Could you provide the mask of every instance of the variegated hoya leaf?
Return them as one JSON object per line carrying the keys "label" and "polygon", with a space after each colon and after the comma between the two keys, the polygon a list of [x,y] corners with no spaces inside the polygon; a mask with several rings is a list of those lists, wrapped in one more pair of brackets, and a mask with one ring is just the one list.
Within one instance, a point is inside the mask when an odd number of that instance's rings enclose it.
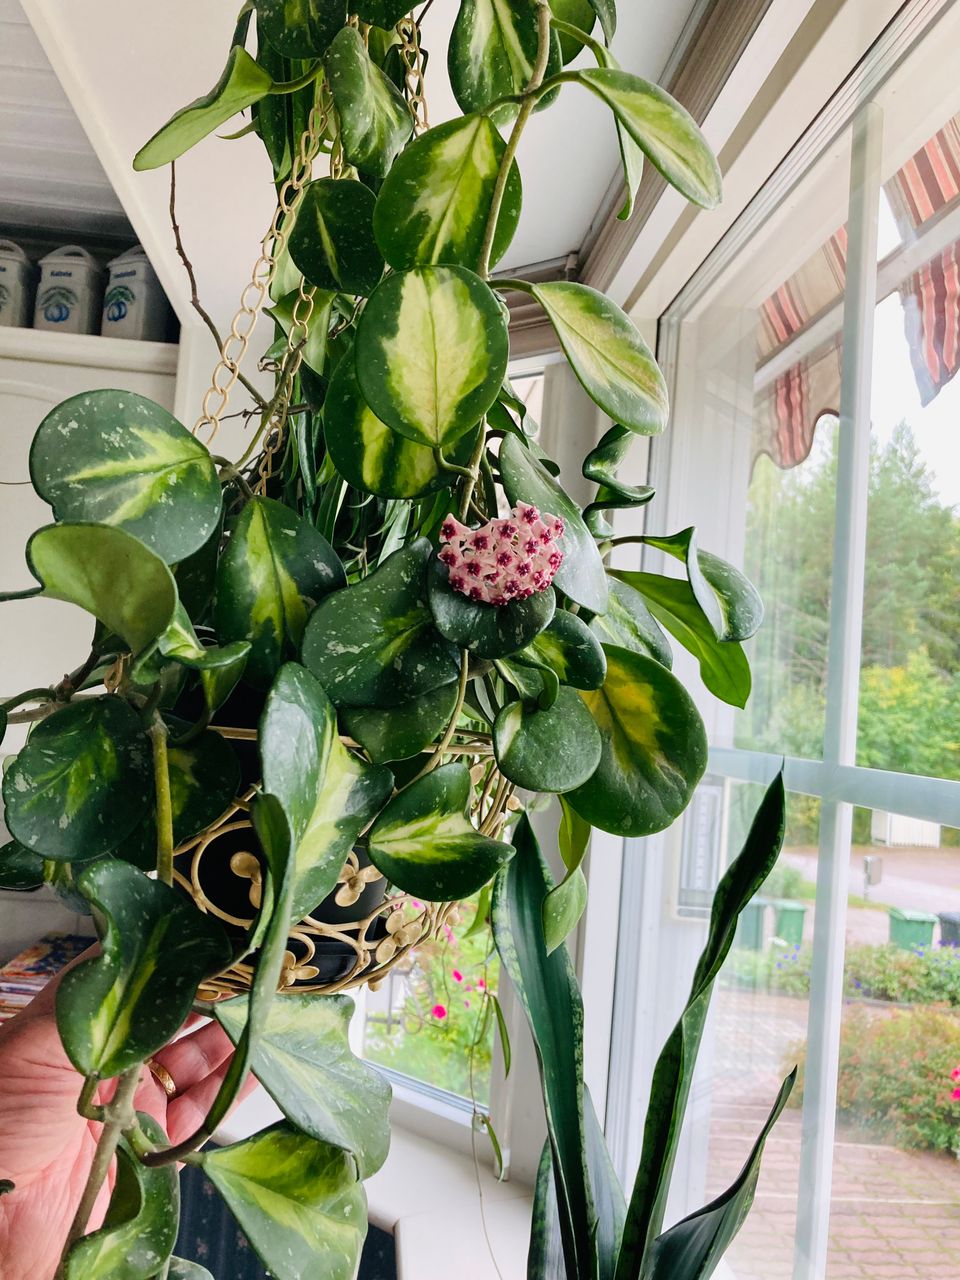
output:
{"label": "variegated hoya leaf", "polygon": [[449,683],[391,708],[344,708],[339,715],[343,729],[360,744],[374,763],[385,763],[411,758],[436,739],[449,722],[457,700],[457,684]]}
{"label": "variegated hoya leaf", "polygon": [[[388,1111],[392,1092],[384,1077],[352,1053],[347,1036],[354,1003],[347,995],[319,997],[292,992],[273,1000],[252,1057],[252,1070],[291,1123],[307,1135],[341,1148],[355,1157],[362,1179],[371,1176],[384,1163],[389,1145]],[[240,997],[215,1005],[215,1016],[236,1044],[247,1018],[247,997]]]}
{"label": "variegated hoya leaf", "polygon": [[392,82],[371,59],[361,35],[355,27],[346,26],[341,29],[332,42],[324,58],[327,80],[340,123],[340,140],[346,160],[362,172],[381,178],[385,176],[394,159],[413,133],[413,118],[403,97]]}
{"label": "variegated hoya leaf", "polygon": [[290,662],[281,669],[268,696],[260,726],[260,743],[264,789],[281,803],[291,828],[296,869],[292,911],[297,920],[310,911],[333,889],[348,854],[358,836],[390,794],[393,778],[386,768],[367,764],[350,753],[339,741],[335,709],[318,681],[305,668]]}
{"label": "variegated hoya leaf", "polygon": [[139,1063],[163,1046],[183,1024],[201,980],[230,962],[230,946],[217,918],[201,912],[190,899],[159,881],[152,880],[122,861],[97,861],[80,874],[77,887],[94,908],[102,954],[83,961],[64,976],[56,994],[57,1027],[70,1060],[80,1073],[108,1079]]}
{"label": "variegated hoya leaf", "polygon": [[73,702],[40,722],[5,774],[2,787],[6,822],[12,835],[23,845],[49,859],[83,862],[113,850],[139,822],[152,793],[152,771],[149,745],[139,716],[122,698],[110,695]]}
{"label": "variegated hoya leaf", "polygon": [[743,641],[753,636],[763,621],[763,603],[753,584],[730,563],[698,548],[696,544],[695,529],[691,527],[671,536],[645,536],[644,541],[684,563],[689,584],[695,598],[719,641]]}
{"label": "variegated hoya leaf", "polygon": [[373,293],[360,318],[356,339],[356,370],[362,394],[377,417],[405,437],[432,448],[445,448],[476,425],[497,398],[506,370],[509,351],[506,316],[499,301],[483,280],[461,266],[420,267],[388,276]]}
{"label": "variegated hoya leaf", "polygon": [[82,393],[59,404],[40,424],[30,450],[30,476],[36,492],[53,507],[56,520],[116,525],[137,537],[168,563],[180,561],[203,545],[218,524],[221,506],[221,490],[215,467],[207,449],[161,406],[142,396],[129,392],[107,390]]}
{"label": "variegated hoya leaf", "polygon": [[331,42],[347,21],[347,0],[255,0],[258,20],[258,34],[263,36],[276,51],[292,59],[305,59],[319,57],[325,53]]}
{"label": "variegated hoya leaf", "polygon": [[361,182],[344,178],[339,179],[321,178],[306,185],[288,241],[290,256],[308,283],[323,290],[366,295],[376,287],[383,272],[383,261],[374,236],[373,222],[375,199],[373,192]]}
{"label": "variegated hoya leaf", "polygon": [[310,607],[328,593],[342,587],[346,581],[342,564],[328,542],[310,523],[273,498],[256,497],[243,510],[217,569],[216,621],[219,634],[226,641],[248,640],[251,645],[245,676],[255,687],[266,687],[286,657],[291,657],[302,639]]}
{"label": "variegated hoya leaf", "polygon": [[556,597],[551,587],[502,606],[475,601],[449,586],[449,569],[434,557],[428,572],[429,603],[437,630],[448,640],[482,658],[502,658],[521,650],[543,631],[553,618],[556,606]]}
{"label": "variegated hoya leaf", "polygon": [[557,610],[552,621],[527,647],[520,656],[532,658],[553,670],[561,683],[582,689],[594,689],[602,685],[606,672],[606,659],[600,642],[587,625],[578,615],[565,610]]}
{"label": "variegated hoya leaf", "polygon": [[13,839],[0,847],[0,888],[18,891],[31,891],[42,886],[44,882],[44,859],[39,855]]}
{"label": "variegated hoya leaf", "polygon": [[493,739],[497,763],[501,773],[516,785],[528,790],[560,794],[573,789],[589,779],[599,764],[601,753],[601,735],[591,715],[574,689],[563,687],[550,707],[546,709],[516,701],[502,708],[495,721]]}
{"label": "variegated hoya leaf", "polygon": [[203,1266],[192,1261],[179,1258],[171,1258],[167,1280],[215,1280],[211,1272]]}
{"label": "variegated hoya leaf", "polygon": [[610,593],[607,612],[594,618],[590,627],[602,643],[611,643],[654,658],[669,670],[672,666],[673,656],[669,641],[657,622],[639,591],[616,578],[609,578]]}
{"label": "variegated hoya leaf", "polygon": [[354,0],[353,11],[357,13],[360,19],[365,22],[385,30],[393,27],[414,7],[413,0]]}
{"label": "variegated hoya leaf", "polygon": [[[306,340],[302,348],[303,365],[320,375],[325,368],[328,346],[328,331],[335,294],[331,291],[318,289],[314,295],[314,302]],[[295,282],[289,291],[282,294],[272,307],[266,309],[279,326],[287,338],[294,326],[294,311],[300,296],[298,274]]]}
{"label": "variegated hoya leaf", "polygon": [[560,797],[561,818],[558,834],[558,845],[566,872],[565,877],[546,892],[541,912],[546,953],[549,955],[564,942],[579,922],[587,903],[587,883],[582,867],[592,832],[592,826],[583,819]]}
{"label": "variegated hoya leaf", "polygon": [[[458,104],[464,113],[484,110],[497,99],[523,92],[532,77],[539,47],[538,6],[535,0],[462,0],[448,48],[448,75]],[[558,37],[551,31],[549,59],[546,72],[548,76],[560,70],[562,62]],[[538,105],[548,105],[551,95],[545,95]]]}
{"label": "variegated hoya leaf", "polygon": [[173,620],[158,642],[158,651],[162,656],[198,672],[201,682],[208,711],[211,715],[228,698],[244,671],[251,648],[249,641],[238,641],[222,646],[205,646],[201,644],[184,609],[178,604]]}
{"label": "variegated hoya leaf", "polygon": [[402,891],[428,901],[448,901],[469,897],[487,883],[513,853],[513,846],[481,836],[466,816],[472,790],[469,770],[459,762],[438,767],[401,791],[382,811],[368,835],[370,861]]}
{"label": "variegated hoya leaf", "polygon": [[[403,151],[388,174],[378,196],[374,216],[374,230],[379,248],[393,268],[404,269],[419,265],[450,264],[477,269],[491,203],[506,145],[488,115],[472,114],[432,127]],[[519,170],[514,160],[510,167],[491,254],[491,264],[495,264],[507,249],[515,233],[521,209],[522,191]]]}
{"label": "variegated hoya leaf", "polygon": [[653,487],[626,485],[619,480],[618,471],[633,441],[634,433],[616,424],[606,432],[595,448],[586,455],[581,469],[583,476],[600,486],[594,500],[584,508],[584,521],[595,536],[611,536],[612,531],[601,512],[611,509],[629,509],[646,504],[655,496]]}
{"label": "variegated hoya leaf", "polygon": [[353,1157],[337,1147],[318,1141],[282,1122],[230,1147],[210,1147],[198,1157],[203,1169],[228,1204],[256,1252],[276,1280],[355,1280],[366,1229],[366,1200]]}

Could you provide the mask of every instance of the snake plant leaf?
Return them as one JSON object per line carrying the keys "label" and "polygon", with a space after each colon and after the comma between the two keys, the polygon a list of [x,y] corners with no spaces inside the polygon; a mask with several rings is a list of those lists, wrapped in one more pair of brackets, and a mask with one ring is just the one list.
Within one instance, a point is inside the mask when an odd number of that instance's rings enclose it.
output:
{"label": "snake plant leaf", "polygon": [[384,30],[388,30],[393,27],[414,7],[413,0],[355,0],[354,10],[362,21],[371,24]]}
{"label": "snake plant leaf", "polygon": [[310,523],[279,502],[262,496],[251,500],[242,511],[218,567],[215,615],[220,639],[230,642],[249,640],[251,647],[245,674],[250,683],[261,688],[267,686],[285,658],[292,656],[302,639],[311,604],[346,584],[342,564],[328,542]]}
{"label": "snake plant leaf", "polygon": [[57,991],[56,1010],[58,1029],[68,1057],[79,1072],[108,1079],[139,1063],[161,1048],[183,1024],[201,980],[230,962],[230,945],[218,920],[202,912],[182,894],[119,860],[97,861],[83,870],[77,881],[80,892],[92,904],[102,953],[77,965],[64,976]]}
{"label": "snake plant leaf", "polygon": [[457,700],[457,685],[451,682],[394,707],[378,709],[344,708],[339,715],[344,731],[359,742],[374,763],[385,763],[411,758],[436,739],[449,722]]}
{"label": "snake plant leaf", "polygon": [[551,588],[537,592],[524,599],[500,606],[474,601],[449,585],[449,572],[446,566],[434,557],[428,572],[429,603],[437,630],[448,640],[482,658],[501,658],[517,652],[530,643],[552,620],[556,606],[555,594]]}
{"label": "snake plant leaf", "polygon": [[[538,7],[534,0],[462,0],[449,42],[447,67],[451,85],[458,104],[465,114],[485,110],[497,99],[522,93],[532,78],[539,46]],[[546,75],[553,75],[561,69],[562,61],[558,36],[552,30]],[[546,93],[538,101],[538,106],[546,106],[557,95]]]}
{"label": "snake plant leaf", "polygon": [[616,578],[609,578],[610,593],[607,613],[594,618],[590,627],[601,642],[614,644],[654,658],[669,670],[672,666],[673,657],[670,644],[639,591]]}
{"label": "snake plant leaf", "polygon": [[431,448],[444,448],[475,426],[497,398],[507,366],[509,345],[505,313],[496,296],[478,276],[460,266],[419,267],[387,276],[370,297],[358,323],[355,348],[356,370],[363,397],[377,417],[403,436]]}
{"label": "snake plant leaf", "polygon": [[227,1203],[263,1263],[276,1280],[355,1280],[366,1227],[366,1200],[352,1155],[300,1132],[282,1122],[234,1145],[205,1150],[198,1161]]}
{"label": "snake plant leaf", "polygon": [[288,243],[291,257],[308,283],[321,289],[353,294],[367,295],[375,288],[383,272],[383,260],[374,235],[373,221],[376,198],[368,187],[356,180],[321,178],[306,185]]}
{"label": "snake plant leaf", "polygon": [[490,880],[514,852],[513,846],[480,835],[467,816],[472,790],[469,769],[459,762],[438,767],[396,795],[378,817],[369,834],[369,858],[389,881],[408,894],[429,901],[450,901],[469,897]]}
{"label": "snake plant leaf", "polygon": [[231,48],[222,76],[212,90],[181,109],[137,152],[133,162],[134,170],[141,171],[157,168],[174,161],[240,111],[250,107],[268,94],[273,86],[273,79],[240,45]]}
{"label": "snake plant leaf", "polygon": [[39,594],[80,606],[97,618],[110,632],[118,635],[135,655],[141,652],[162,634],[172,619],[177,601],[176,585],[167,565],[134,536],[108,525],[58,524],[42,527],[29,538],[26,555],[31,574],[43,585]]}
{"label": "snake plant leaf", "polygon": [[718,641],[709,620],[697,600],[689,582],[656,574],[614,571],[616,577],[640,593],[657,621],[667,630],[698,660],[702,682],[714,695],[730,705],[744,707],[751,691],[751,673],[749,663],[739,643],[735,641]]}
{"label": "snake plant leaf", "polygon": [[[785,794],[782,773],[769,785],[741,850],[720,881],[714,897],[707,940],[697,966],[686,1007],[668,1039],[655,1068],[645,1124],[643,1150],[630,1201],[624,1233],[622,1256],[616,1280],[647,1280],[646,1259],[662,1226],[671,1176],[714,982],[733,942],[740,914],[769,874],[779,854],[785,830]],[[663,1270],[655,1273],[659,1278],[678,1273]],[[691,1275],[710,1275],[710,1271],[692,1270]]]}
{"label": "snake plant leaf", "polygon": [[523,286],[545,310],[574,372],[584,389],[599,407],[619,424],[639,434],[657,434],[665,428],[668,414],[668,397],[665,381],[652,353],[633,323],[623,310],[595,289],[571,282],[556,281]]}
{"label": "snake plant leaf", "polygon": [[211,1272],[201,1265],[189,1260],[174,1257],[170,1259],[170,1265],[166,1280],[215,1280]]}
{"label": "snake plant leaf", "polygon": [[554,579],[554,585],[570,599],[595,613],[603,614],[607,608],[608,588],[602,561],[594,539],[585,525],[579,508],[525,445],[516,436],[508,436],[500,443],[499,462],[502,484],[512,506],[522,501],[535,505],[543,512],[562,517],[565,525],[564,533],[558,541],[564,559]]}
{"label": "snake plant leaf", "polygon": [[6,823],[14,839],[50,860],[89,860],[112,850],[139,821],[150,798],[152,770],[149,744],[139,716],[122,698],[110,695],[74,701],[40,722],[4,776],[2,788]]}
{"label": "snake plant leaf", "polygon": [[0,847],[0,888],[19,891],[31,891],[42,886],[44,882],[44,859],[38,854],[13,840]]}
{"label": "snake plant leaf", "polygon": [[[347,1038],[354,1003],[348,996],[332,995],[322,999],[292,992],[273,1000],[252,1057],[252,1070],[290,1122],[307,1135],[340,1148],[354,1155],[362,1178],[368,1178],[383,1165],[389,1146],[388,1112],[392,1091],[384,1077],[353,1054]],[[246,1023],[247,997],[240,997],[215,1005],[215,1016],[236,1044]]]}
{"label": "snake plant leaf", "polygon": [[606,659],[600,642],[585,622],[578,616],[566,610],[558,609],[549,625],[524,650],[520,657],[530,657],[552,669],[562,684],[581,689],[596,689],[602,685],[606,674]]}
{"label": "snake plant leaf", "polygon": [[238,641],[222,646],[204,646],[199,641],[186,611],[178,604],[173,620],[158,642],[158,651],[165,657],[199,673],[207,708],[210,715],[225,702],[243,674],[251,648],[249,641]]}
{"label": "snake plant leaf", "polygon": [[276,51],[292,59],[309,59],[323,55],[336,35],[345,24],[347,16],[347,0],[255,0],[258,24],[258,34],[263,36]]}
{"label": "snake plant leaf", "polygon": [[715,208],[721,200],[721,174],[715,156],[692,117],[679,103],[661,88],[633,74],[614,68],[581,69],[567,74],[592,92],[609,106],[624,130],[667,181],[691,202],[707,209]]}
{"label": "snake plant leaf", "polygon": [[344,26],[336,35],[324,57],[324,65],[331,94],[340,122],[340,139],[345,159],[358,170],[377,178],[385,177],[397,155],[413,134],[413,117],[402,95],[393,83],[371,59],[362,37],[355,27]]}
{"label": "snake plant leaf", "polygon": [[[162,1271],[175,1246],[179,1225],[179,1180],[175,1164],[150,1168],[141,1163],[125,1139],[121,1138],[117,1153],[116,1181],[104,1223],[100,1229],[78,1240],[69,1253],[65,1270],[65,1280],[150,1280]],[[138,1113],[138,1123],[148,1138],[158,1145],[166,1145],[166,1136],[159,1124],[149,1115]]]}
{"label": "snake plant leaf", "polygon": [[655,490],[648,486],[636,486],[624,484],[619,480],[617,472],[633,440],[633,433],[621,426],[615,425],[606,432],[596,447],[587,454],[582,465],[582,473],[586,479],[594,481],[599,487],[596,497],[584,510],[584,519],[591,532],[599,536],[607,535],[609,531],[601,513],[610,509],[629,509],[646,504],[655,496]]}
{"label": "snake plant leaf", "polygon": [[391,555],[364,580],[330,596],[315,609],[307,625],[302,648],[303,662],[340,706],[394,706],[456,680],[460,672],[456,648],[436,630],[426,599],[425,573],[433,554],[430,542],[422,538]]}
{"label": "snake plant leaf", "polygon": [[544,899],[541,915],[546,952],[549,956],[569,935],[579,922],[587,903],[587,885],[582,865],[588,847],[592,829],[589,823],[580,817],[561,796],[560,800],[561,816],[558,837],[558,844],[566,872],[563,879],[551,888]]}
{"label": "snake plant leaf", "polygon": [[[378,419],[361,395],[353,359],[343,359],[338,365],[329,386],[323,408],[324,435],[329,453],[340,475],[358,490],[387,498],[408,498],[419,497],[450,485],[455,473],[440,469],[433,450],[399,435]],[[474,430],[461,436],[451,449],[450,458],[456,465],[467,466],[476,441]]]}
{"label": "snake plant leaf", "polygon": [[[382,254],[395,269],[442,263],[474,268],[478,266],[491,203],[506,145],[489,117],[481,114],[471,114],[431,128],[402,152],[387,176],[377,198],[374,214],[374,232]],[[495,264],[507,250],[517,228],[522,202],[522,186],[516,161],[511,162],[491,253],[491,264]]]}
{"label": "snake plant leaf", "polygon": [[177,562],[203,546],[218,524],[221,506],[221,491],[216,469],[207,449],[162,407],[146,397],[125,391],[100,390],[69,397],[43,418],[30,449],[30,474],[35,491],[52,506],[56,520],[116,525],[140,539],[167,563]]}
{"label": "snake plant leaf", "polygon": [[723,559],[696,548],[695,528],[691,527],[671,536],[645,536],[644,541],[684,563],[689,584],[695,599],[706,617],[718,641],[744,641],[755,634],[763,621],[763,603],[755,587],[740,571]]}
{"label": "snake plant leaf", "polygon": [[292,914],[298,919],[310,911],[333,889],[346,857],[359,835],[390,794],[393,777],[385,767],[368,765],[347,751],[338,738],[336,713],[321,684],[305,668],[290,662],[281,669],[269,693],[260,726],[260,743],[264,788],[281,803],[292,832],[296,872]]}
{"label": "snake plant leaf", "polygon": [[495,754],[500,772],[513,783],[527,790],[556,793],[569,791],[587,781],[599,765],[601,754],[601,739],[599,729],[575,690],[564,686],[550,707],[546,709],[516,701],[503,707],[496,718],[493,735]]}
{"label": "snake plant leaf", "polygon": [[600,729],[603,742],[600,765],[586,784],[569,793],[569,803],[580,815],[599,829],[626,836],[648,835],[668,827],[685,808],[706,767],[707,747],[704,726],[694,703],[680,682],[658,662],[629,649],[606,645],[607,675],[602,689],[580,693]]}

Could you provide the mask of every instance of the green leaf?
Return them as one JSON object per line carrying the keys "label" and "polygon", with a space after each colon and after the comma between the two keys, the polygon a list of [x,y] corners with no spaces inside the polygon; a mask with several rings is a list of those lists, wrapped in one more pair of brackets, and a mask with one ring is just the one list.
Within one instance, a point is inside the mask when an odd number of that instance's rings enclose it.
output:
{"label": "green leaf", "polygon": [[44,882],[44,859],[38,854],[13,840],[0,847],[0,888],[21,891],[30,891],[41,887]]}
{"label": "green leaf", "polygon": [[393,27],[410,11],[413,6],[412,0],[354,0],[354,10],[362,21],[371,24],[384,30],[388,30]]}
{"label": "green leaf", "polygon": [[613,571],[617,578],[640,593],[658,622],[664,627],[698,660],[701,677],[706,688],[723,701],[738,707],[744,707],[751,691],[751,674],[748,661],[739,643],[732,641],[718,641],[709,620],[703,612],[688,582],[655,574]]}
{"label": "green leaf", "polygon": [[672,667],[673,656],[669,642],[657,623],[640,592],[617,578],[610,578],[609,583],[609,600],[607,612],[594,618],[592,629],[602,642],[608,642],[652,657],[668,669]]}
{"label": "green leaf", "polygon": [[601,759],[597,770],[585,784],[569,794],[569,803],[580,815],[599,829],[626,836],[648,835],[667,828],[686,807],[707,763],[707,744],[703,723],[691,698],[680,682],[655,660],[618,646],[604,646],[609,666],[603,688],[580,694],[600,729],[603,741]]}
{"label": "green leaf", "polygon": [[260,743],[264,788],[281,803],[292,832],[296,872],[292,911],[297,920],[317,906],[332,890],[346,858],[358,836],[391,793],[392,776],[386,768],[366,764],[347,751],[338,738],[335,709],[318,681],[303,667],[290,662],[281,669],[268,696],[260,726]]}
{"label": "green leaf", "polygon": [[273,86],[272,78],[241,46],[233,46],[222,75],[212,90],[181,109],[138,151],[133,162],[134,169],[140,171],[156,168],[167,164],[176,159],[240,111],[252,105],[268,94]]}
{"label": "green leaf", "polygon": [[595,289],[565,280],[522,286],[540,303],[552,324],[573,371],[590,398],[617,423],[639,434],[647,435],[661,432],[666,425],[669,406],[665,381],[652,353],[633,323],[623,310]]}
{"label": "green leaf", "polygon": [[514,436],[508,436],[502,441],[499,454],[499,466],[504,489],[511,504],[523,501],[535,505],[543,512],[562,517],[565,526],[564,535],[557,541],[565,558],[554,578],[554,586],[572,600],[593,612],[602,614],[607,608],[608,588],[602,561],[594,539],[584,523],[579,508],[530,451]]}
{"label": "green leaf", "polygon": [[739,570],[721,558],[699,550],[696,545],[695,528],[691,527],[671,536],[645,536],[644,541],[684,563],[689,584],[697,603],[707,619],[718,641],[744,641],[755,634],[763,621],[763,603],[755,587]]}
{"label": "green leaf", "polygon": [[341,712],[341,722],[345,732],[359,742],[373,762],[378,763],[407,759],[419,753],[425,746],[434,741],[449,721],[457,701],[457,684],[449,683],[395,707],[382,709],[344,708]]}
{"label": "green leaf", "polygon": [[[538,7],[534,0],[462,0],[451,35],[448,50],[447,69],[457,103],[464,113],[484,110],[497,99],[523,92],[532,78],[539,47]],[[547,76],[560,71],[561,57],[558,36],[551,31]],[[538,105],[547,105],[547,94]]]}
{"label": "green leaf", "polygon": [[[504,1078],[508,1078],[512,1063],[512,1052],[510,1036],[501,1004],[497,995],[487,990],[486,997],[492,1004],[495,1013],[498,1035],[503,1059],[504,1071]],[[500,1163],[501,1167],[503,1163],[501,1159]]]}
{"label": "green leaf", "polygon": [[[147,1168],[141,1162],[122,1137],[117,1154],[116,1182],[103,1227],[78,1241],[69,1252],[64,1280],[151,1280],[163,1268],[176,1242],[179,1224],[179,1180],[175,1165]],[[166,1136],[158,1123],[150,1116],[139,1112],[137,1121],[149,1139],[158,1144],[166,1144]]]}
{"label": "green leaf", "polygon": [[[433,127],[408,146],[396,160],[379,193],[374,214],[374,233],[384,257],[396,269],[440,263],[453,264],[475,269],[479,262],[489,211],[506,145],[489,117],[484,115],[472,114]],[[507,250],[519,222],[523,191],[516,161],[510,165],[490,261],[495,264]]]}
{"label": "green leaf", "polygon": [[259,1257],[277,1280],[355,1280],[366,1229],[366,1201],[353,1158],[338,1148],[311,1138],[282,1122],[234,1145],[206,1150],[197,1158],[231,1209]]}
{"label": "green leaf", "polygon": [[373,863],[392,883],[405,892],[428,901],[446,901],[467,898],[479,890],[514,853],[512,846],[480,835],[467,816],[472,789],[469,771],[462,763],[453,763],[434,769],[395,796],[378,817],[369,834],[369,855]]}
{"label": "green leaf", "polygon": [[105,390],[82,393],[61,403],[42,420],[30,449],[30,474],[35,492],[52,506],[56,520],[116,525],[137,537],[168,563],[177,562],[203,546],[218,524],[221,506],[221,491],[216,469],[207,449],[161,406],[142,396],[129,392]]}
{"label": "green leaf", "polygon": [[138,714],[119,697],[110,695],[74,701],[40,722],[5,774],[2,788],[6,823],[16,840],[46,858],[67,861],[89,860],[112,850],[137,825],[151,796],[152,770],[149,745]]}
{"label": "green leaf", "polygon": [[549,956],[571,933],[581,918],[587,902],[587,882],[581,867],[590,841],[591,826],[576,813],[561,796],[561,819],[559,833],[559,847],[566,871],[564,879],[549,890],[543,902],[542,923],[546,951]]}
{"label": "green leaf", "polygon": [[362,172],[381,178],[387,174],[394,159],[413,133],[413,118],[402,95],[382,70],[372,62],[360,32],[355,27],[343,27],[333,40],[324,58],[327,80],[340,123],[340,138],[345,159]]}
{"label": "green leaf", "polygon": [[497,398],[506,369],[509,350],[506,316],[496,296],[481,279],[461,266],[420,267],[387,276],[370,297],[358,324],[356,338],[356,370],[362,394],[375,415],[400,434],[430,448],[444,448],[476,425]]}
{"label": "green leaf", "polygon": [[208,711],[211,715],[228,698],[244,671],[251,649],[249,642],[239,641],[223,646],[202,646],[184,609],[178,605],[173,621],[158,641],[158,650],[163,656],[199,673]]}
{"label": "green leaf", "polygon": [[171,622],[177,602],[176,585],[168,567],[138,539],[121,530],[106,525],[58,524],[41,527],[29,540],[26,553],[29,570],[42,585],[41,595],[78,605],[94,615],[112,633],[117,634],[135,655],[160,636]]}
{"label": "green leaf", "polygon": [[662,1226],[669,1186],[681,1129],[714,981],[733,942],[739,915],[767,877],[779,854],[785,829],[785,796],[782,775],[778,775],[766,792],[741,851],[721,879],[714,896],[708,938],[697,967],[687,1004],[660,1056],[655,1069],[645,1123],[643,1151],[629,1207],[617,1280],[640,1280],[645,1256]]}
{"label": "green leaf", "polygon": [[447,567],[434,557],[428,571],[428,590],[430,606],[437,630],[450,641],[479,657],[496,658],[508,656],[525,647],[549,624],[554,615],[556,604],[555,595],[551,587],[502,606],[473,601],[449,585]]}
{"label": "green leaf", "polygon": [[323,178],[307,183],[288,242],[291,257],[308,283],[321,289],[366,295],[375,288],[383,272],[383,260],[374,237],[373,222],[375,196],[367,186],[356,180]]}
{"label": "green leaf", "polygon": [[692,117],[679,103],[661,88],[639,77],[617,69],[600,68],[564,73],[572,79],[585,86],[609,106],[624,130],[668,182],[692,202],[708,210],[716,207],[721,199],[721,175],[715,156]]}
{"label": "green leaf", "polygon": [[303,641],[303,662],[341,706],[394,706],[458,679],[459,664],[455,648],[436,631],[425,597],[425,570],[434,553],[427,539],[422,538],[388,557],[375,571],[356,584],[329,597],[315,609],[308,622]]}
{"label": "green leaf", "polygon": [[292,59],[307,59],[323,55],[336,35],[347,20],[347,0],[255,0],[258,20],[258,32],[279,52]]}
{"label": "green leaf", "polygon": [[211,1272],[199,1264],[188,1260],[171,1257],[167,1280],[215,1280]]}
{"label": "green leaf", "polygon": [[528,790],[557,793],[569,791],[587,781],[597,768],[601,757],[601,735],[591,715],[574,689],[563,687],[552,705],[546,710],[517,701],[502,708],[494,724],[494,746],[498,766],[502,774],[517,785]]}
{"label": "green leaf", "polygon": [[[301,367],[301,379],[304,365],[319,375],[323,374],[327,356],[329,326],[335,294],[329,291],[318,290],[314,296],[314,304],[303,350],[303,363]],[[280,327],[288,338],[294,326],[294,311],[299,300],[299,282],[296,287],[286,293],[267,311]]]}
{"label": "green leaf", "polygon": [[217,569],[216,625],[222,640],[230,641],[250,640],[251,646],[245,678],[256,687],[266,687],[286,657],[292,656],[302,639],[311,605],[346,582],[343,566],[328,542],[312,525],[279,502],[259,496],[250,501],[243,510]]}
{"label": "green leaf", "polygon": [[565,610],[558,609],[549,625],[529,644],[519,657],[529,657],[547,666],[555,672],[561,683],[581,689],[594,689],[602,686],[606,672],[606,659],[601,643],[580,617]]}
{"label": "green leaf", "polygon": [[148,1058],[173,1036],[186,1018],[200,981],[230,962],[230,948],[220,923],[175,890],[121,862],[112,860],[93,863],[80,874],[77,887],[93,906],[102,953],[77,965],[64,975],[56,995],[57,1028],[72,1064],[83,1074],[109,1078]]}
{"label": "green leaf", "polygon": [[746,1163],[734,1183],[711,1203],[677,1223],[653,1242],[641,1272],[642,1280],[674,1280],[679,1276],[702,1280],[713,1274],[725,1252],[743,1224],[753,1203],[765,1142],[788,1101],[797,1077],[796,1066],[782,1083],[778,1096]]}
{"label": "green leaf", "polygon": [[554,19],[554,25],[559,35],[563,64],[570,62],[581,50],[583,43],[579,38],[573,38],[567,33],[566,28],[573,28],[588,36],[596,23],[596,12],[590,0],[550,0],[550,6]]}
{"label": "green leaf", "polygon": [[[340,475],[358,490],[389,498],[408,498],[419,497],[450,485],[455,474],[441,469],[432,448],[416,443],[398,434],[377,418],[361,395],[353,359],[345,358],[338,363],[323,404],[324,435],[329,453]],[[450,455],[451,461],[462,466],[467,465],[476,441],[476,431],[469,431],[456,441]]]}
{"label": "green leaf", "polygon": [[599,489],[594,499],[584,510],[585,523],[595,536],[604,536],[610,531],[601,513],[609,509],[631,509],[648,503],[655,496],[655,490],[647,486],[624,485],[618,478],[617,471],[632,443],[633,433],[621,426],[614,426],[604,434],[596,447],[587,454],[582,466],[583,477],[598,483]]}
{"label": "green leaf", "polygon": [[[392,1089],[381,1075],[353,1054],[347,1040],[354,1002],[343,994],[321,997],[290,992],[274,999],[252,1057],[252,1070],[290,1122],[307,1135],[345,1150],[355,1156],[362,1179],[370,1176],[383,1165],[389,1146],[388,1112]],[[236,1044],[246,1020],[247,998],[242,996],[215,1006],[215,1016]]]}

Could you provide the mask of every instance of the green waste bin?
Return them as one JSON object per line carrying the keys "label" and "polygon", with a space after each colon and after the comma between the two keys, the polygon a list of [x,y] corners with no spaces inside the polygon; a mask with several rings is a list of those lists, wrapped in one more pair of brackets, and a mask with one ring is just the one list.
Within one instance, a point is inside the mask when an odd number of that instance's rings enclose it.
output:
{"label": "green waste bin", "polygon": [[905,950],[928,946],[932,943],[934,927],[937,923],[937,917],[929,913],[892,907],[889,911],[889,934],[890,942]]}
{"label": "green waste bin", "polygon": [[776,936],[789,945],[798,947],[802,944],[805,916],[807,908],[805,904],[788,900],[781,900],[776,903]]}
{"label": "green waste bin", "polygon": [[740,915],[735,938],[735,945],[754,951],[762,950],[764,943],[766,909],[771,903],[764,897],[756,897],[745,906]]}

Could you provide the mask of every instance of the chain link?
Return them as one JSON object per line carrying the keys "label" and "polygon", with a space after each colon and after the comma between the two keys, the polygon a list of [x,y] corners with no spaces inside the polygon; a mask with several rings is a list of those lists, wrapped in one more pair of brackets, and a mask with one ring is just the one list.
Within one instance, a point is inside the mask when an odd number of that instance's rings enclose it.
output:
{"label": "chain link", "polygon": [[414,128],[417,135],[427,130],[429,126],[424,80],[425,58],[419,42],[419,27],[414,17],[406,17],[397,24],[396,30],[401,42],[400,54],[405,70],[406,97],[414,119]]}

